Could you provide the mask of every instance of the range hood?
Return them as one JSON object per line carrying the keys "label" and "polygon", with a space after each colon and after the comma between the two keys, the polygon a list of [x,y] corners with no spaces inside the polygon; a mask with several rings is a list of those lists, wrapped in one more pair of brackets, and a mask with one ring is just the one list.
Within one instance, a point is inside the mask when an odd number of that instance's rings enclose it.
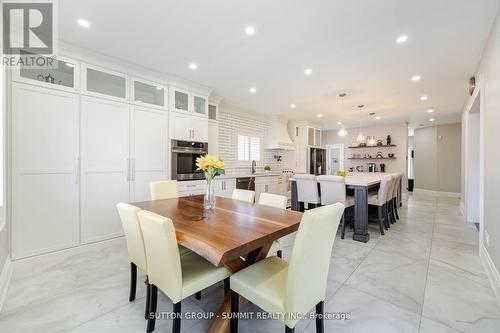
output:
{"label": "range hood", "polygon": [[275,118],[271,120],[269,133],[266,139],[265,145],[265,149],[269,149],[294,150],[294,144],[290,138],[288,134],[287,125],[287,119]]}

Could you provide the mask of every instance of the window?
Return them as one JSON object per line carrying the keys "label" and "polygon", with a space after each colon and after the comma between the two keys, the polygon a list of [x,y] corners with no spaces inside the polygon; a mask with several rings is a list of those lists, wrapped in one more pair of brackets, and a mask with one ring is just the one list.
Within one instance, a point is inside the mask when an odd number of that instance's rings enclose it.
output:
{"label": "window", "polygon": [[242,135],[238,135],[237,153],[238,157],[238,161],[250,161],[254,160],[256,161],[260,161],[261,152],[260,145],[260,138]]}

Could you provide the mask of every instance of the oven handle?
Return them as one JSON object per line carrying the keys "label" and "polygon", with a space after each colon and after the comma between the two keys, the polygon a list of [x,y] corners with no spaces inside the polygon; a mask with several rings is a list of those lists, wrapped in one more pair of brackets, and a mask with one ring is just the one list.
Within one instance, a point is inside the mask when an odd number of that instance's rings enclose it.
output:
{"label": "oven handle", "polygon": [[172,149],[172,153],[205,153],[205,155],[208,151],[205,149],[199,148],[201,149],[185,148],[181,148],[173,147]]}

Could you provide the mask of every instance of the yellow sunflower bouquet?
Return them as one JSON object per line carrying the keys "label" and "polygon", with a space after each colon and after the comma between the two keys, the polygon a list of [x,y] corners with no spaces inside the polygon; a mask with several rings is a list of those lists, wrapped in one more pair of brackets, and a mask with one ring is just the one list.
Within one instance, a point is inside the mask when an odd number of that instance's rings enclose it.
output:
{"label": "yellow sunflower bouquet", "polygon": [[216,157],[209,155],[204,155],[196,159],[196,163],[197,169],[203,171],[206,179],[210,181],[211,179],[212,181],[214,177],[225,174],[225,166],[224,162]]}

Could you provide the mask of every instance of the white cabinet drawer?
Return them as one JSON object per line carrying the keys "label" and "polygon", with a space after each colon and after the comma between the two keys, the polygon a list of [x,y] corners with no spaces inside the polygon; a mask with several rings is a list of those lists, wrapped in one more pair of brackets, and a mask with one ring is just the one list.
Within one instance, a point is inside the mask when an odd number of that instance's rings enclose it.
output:
{"label": "white cabinet drawer", "polygon": [[206,189],[206,181],[204,180],[198,180],[194,181],[182,181],[178,182],[179,191],[179,195],[182,197],[186,196],[199,195],[204,194]]}

